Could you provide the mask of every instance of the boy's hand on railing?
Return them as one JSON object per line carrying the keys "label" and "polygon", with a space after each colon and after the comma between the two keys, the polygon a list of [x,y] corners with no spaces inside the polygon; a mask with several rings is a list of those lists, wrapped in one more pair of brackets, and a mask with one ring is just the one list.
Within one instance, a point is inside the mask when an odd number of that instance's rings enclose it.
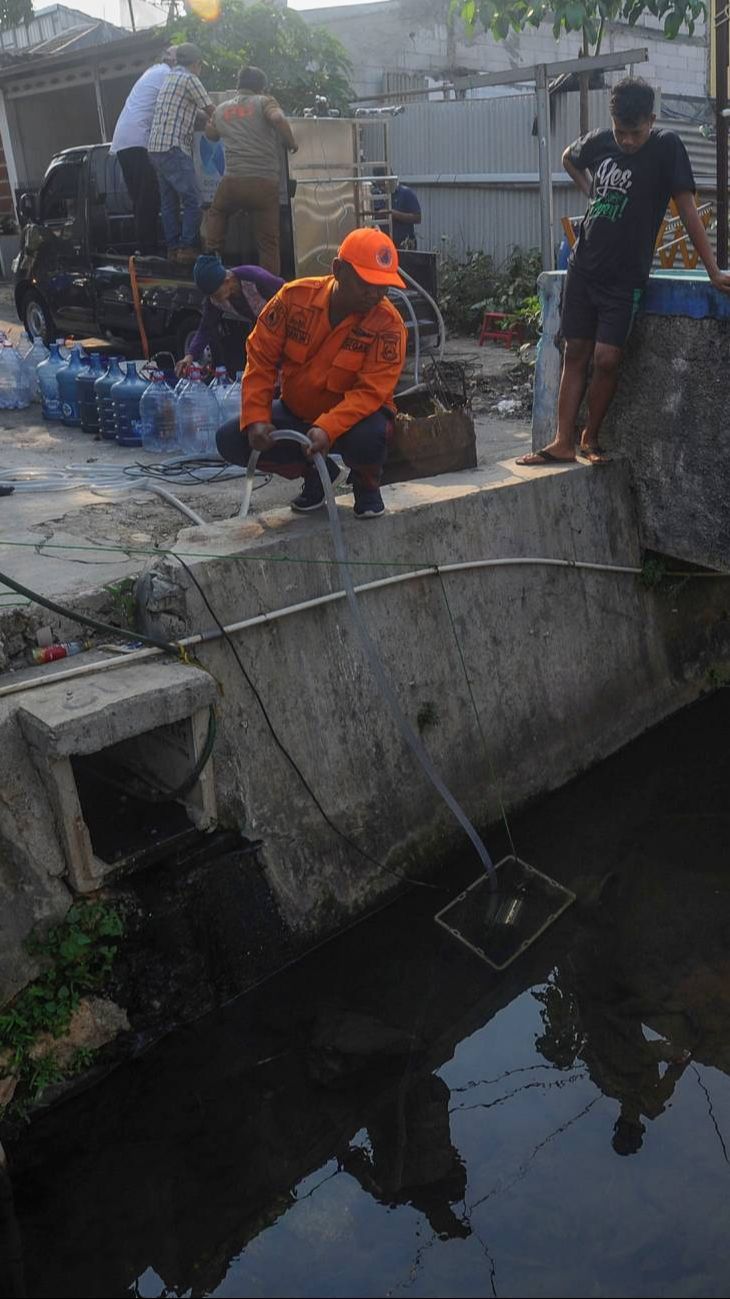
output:
{"label": "boy's hand on railing", "polygon": [[711,276],[711,281],[714,287],[721,291],[730,293],[730,272],[719,270],[716,275]]}

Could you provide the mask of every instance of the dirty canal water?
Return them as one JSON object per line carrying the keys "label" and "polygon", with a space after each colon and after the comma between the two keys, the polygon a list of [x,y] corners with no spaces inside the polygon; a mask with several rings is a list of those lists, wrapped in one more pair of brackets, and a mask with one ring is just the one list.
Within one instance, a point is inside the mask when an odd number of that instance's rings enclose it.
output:
{"label": "dirty canal water", "polygon": [[[531,950],[498,976],[432,922],[450,894],[422,888],[255,992],[169,1038],[85,1093],[38,1119],[10,1153],[14,1164],[13,1293],[34,1296],[722,1296],[730,1292],[730,907],[728,762],[730,691],[721,689],[514,820],[519,855],[578,892],[579,899]],[[450,891],[476,875],[473,862],[452,863]]]}

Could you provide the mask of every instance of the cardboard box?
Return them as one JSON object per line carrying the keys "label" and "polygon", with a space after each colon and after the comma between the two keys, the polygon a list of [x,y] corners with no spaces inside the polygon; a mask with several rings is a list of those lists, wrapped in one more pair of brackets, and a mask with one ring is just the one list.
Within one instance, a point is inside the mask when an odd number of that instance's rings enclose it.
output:
{"label": "cardboard box", "polygon": [[459,408],[450,411],[438,408],[428,415],[415,416],[399,413],[396,417],[395,435],[390,445],[383,478],[385,484],[429,477],[477,467],[476,441],[473,418],[467,408]]}

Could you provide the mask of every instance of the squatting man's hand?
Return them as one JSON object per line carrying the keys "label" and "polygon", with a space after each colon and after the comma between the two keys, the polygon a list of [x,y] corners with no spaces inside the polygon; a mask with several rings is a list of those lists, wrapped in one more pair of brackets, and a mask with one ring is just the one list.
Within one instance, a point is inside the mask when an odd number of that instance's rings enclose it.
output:
{"label": "squatting man's hand", "polygon": [[305,456],[311,461],[317,452],[326,455],[330,448],[330,440],[328,434],[321,428],[317,426],[313,426],[308,429],[307,435],[311,443],[310,447],[304,449]]}
{"label": "squatting man's hand", "polygon": [[262,452],[270,449],[274,444],[271,434],[275,431],[275,427],[272,423],[258,422],[247,426],[244,431],[248,439],[251,449]]}

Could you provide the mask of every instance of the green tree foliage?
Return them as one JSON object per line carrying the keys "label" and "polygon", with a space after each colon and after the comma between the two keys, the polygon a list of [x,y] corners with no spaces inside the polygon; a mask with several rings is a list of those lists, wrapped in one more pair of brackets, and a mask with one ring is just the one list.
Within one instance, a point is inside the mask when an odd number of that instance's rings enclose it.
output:
{"label": "green tree foliage", "polygon": [[209,89],[222,90],[235,88],[238,69],[246,63],[262,68],[269,77],[272,91],[286,112],[295,113],[312,104],[316,95],[325,95],[330,105],[346,112],[353,93],[350,82],[352,67],[342,43],[324,29],[310,26],[295,10],[274,8],[264,3],[246,5],[243,0],[222,0],[220,16],[214,21],[205,21],[191,13],[175,21],[172,27],[174,44],[191,40],[203,50],[206,66],[204,80]]}
{"label": "green tree foliage", "polygon": [[673,40],[684,26],[692,36],[697,21],[705,16],[706,10],[703,0],[550,0],[550,4],[543,0],[453,0],[453,5],[468,28],[480,25],[497,39],[505,39],[511,30],[520,31],[529,26],[537,28],[544,21],[551,19],[555,40],[566,32],[583,32],[587,48],[595,49],[600,43],[605,22],[622,21],[634,26],[644,15],[652,15],[663,23],[664,36]]}
{"label": "green tree foliage", "polygon": [[32,0],[0,0],[0,30],[7,30],[29,22],[33,16],[33,9]]}

